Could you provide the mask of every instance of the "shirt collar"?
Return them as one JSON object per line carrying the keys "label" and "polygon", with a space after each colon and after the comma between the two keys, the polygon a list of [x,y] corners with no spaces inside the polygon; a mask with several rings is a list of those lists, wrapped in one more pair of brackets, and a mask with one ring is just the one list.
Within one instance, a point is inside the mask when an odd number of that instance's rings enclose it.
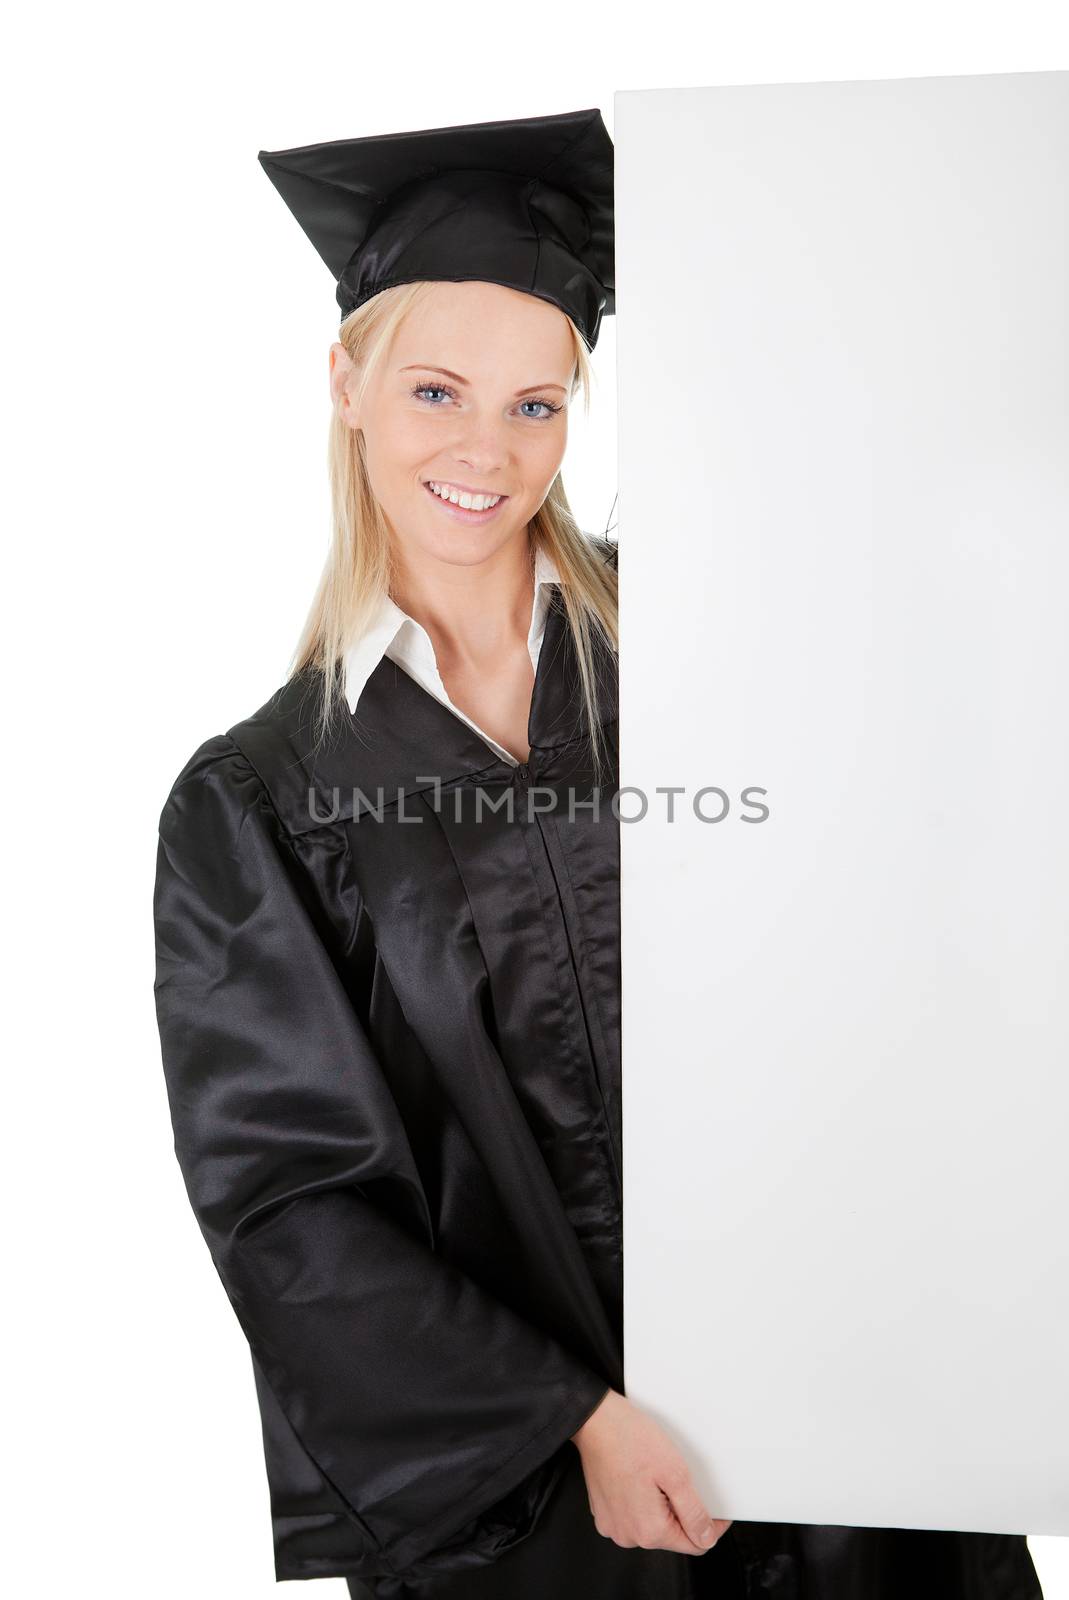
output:
{"label": "shirt collar", "polygon": [[[438,676],[432,641],[425,628],[405,612],[387,595],[383,595],[378,611],[363,633],[346,652],[344,658],[344,694],[350,713],[355,712],[368,678],[385,655],[396,645],[399,654],[414,662],[423,661],[432,675]],[[561,583],[559,572],[551,556],[540,545],[535,548],[534,573],[534,597],[528,645],[532,650],[543,629],[549,601],[545,585]]]}

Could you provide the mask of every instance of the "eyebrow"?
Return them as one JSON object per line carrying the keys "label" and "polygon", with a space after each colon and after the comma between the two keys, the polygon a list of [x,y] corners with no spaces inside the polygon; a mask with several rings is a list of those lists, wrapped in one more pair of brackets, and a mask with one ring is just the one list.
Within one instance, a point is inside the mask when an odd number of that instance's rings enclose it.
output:
{"label": "eyebrow", "polygon": [[[427,363],[422,363],[403,367],[399,371],[417,370],[438,372],[465,386],[469,382],[460,375],[449,370]],[[515,392],[515,398],[541,390],[556,388],[567,394],[565,386],[557,383],[542,383],[525,388]]]}

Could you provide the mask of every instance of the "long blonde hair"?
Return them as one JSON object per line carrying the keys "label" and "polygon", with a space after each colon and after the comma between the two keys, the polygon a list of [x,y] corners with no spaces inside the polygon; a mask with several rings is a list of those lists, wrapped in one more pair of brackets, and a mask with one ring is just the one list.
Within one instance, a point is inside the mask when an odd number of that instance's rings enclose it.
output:
{"label": "long blonde hair", "polygon": [[[369,481],[362,432],[349,426],[336,407],[330,425],[328,456],[332,501],[332,536],[324,569],[287,677],[291,679],[308,667],[320,672],[319,737],[325,739],[344,705],[339,667],[345,653],[369,625],[394,577],[390,532]],[[558,473],[545,500],[527,526],[533,550],[540,545],[556,564],[579,671],[581,711],[599,777],[603,770],[603,733],[596,713],[595,636],[614,653],[618,648],[617,575],[604,553],[577,525]],[[357,392],[362,393],[404,318],[431,287],[424,281],[384,288],[345,318],[337,337],[360,370]],[[570,395],[582,390],[585,410],[589,410],[591,374],[584,338],[568,318],[576,354]]]}

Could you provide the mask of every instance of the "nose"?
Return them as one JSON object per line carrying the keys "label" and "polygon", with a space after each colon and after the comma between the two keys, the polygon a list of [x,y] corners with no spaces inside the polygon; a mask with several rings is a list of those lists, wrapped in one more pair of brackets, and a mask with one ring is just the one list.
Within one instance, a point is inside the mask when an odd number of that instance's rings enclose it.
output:
{"label": "nose", "polygon": [[481,481],[491,478],[495,472],[504,470],[508,463],[509,453],[504,423],[488,418],[471,417],[469,425],[454,440],[454,454],[459,466],[466,468]]}

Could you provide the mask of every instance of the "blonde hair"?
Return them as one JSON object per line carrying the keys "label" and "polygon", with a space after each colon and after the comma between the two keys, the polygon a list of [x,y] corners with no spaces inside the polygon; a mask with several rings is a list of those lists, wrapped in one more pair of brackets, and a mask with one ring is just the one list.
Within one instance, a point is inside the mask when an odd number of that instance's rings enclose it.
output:
{"label": "blonde hair", "polygon": [[[308,668],[317,669],[322,678],[319,702],[319,736],[325,739],[345,703],[339,669],[345,653],[366,629],[391,585],[393,564],[389,530],[368,478],[362,432],[349,426],[336,407],[330,425],[328,456],[332,501],[332,536],[323,572],[288,675],[290,679]],[[533,554],[538,545],[555,561],[578,666],[581,710],[599,779],[602,773],[603,733],[596,711],[595,636],[614,653],[618,650],[617,581],[615,567],[607,563],[605,552],[577,526],[558,473],[545,500],[527,526]],[[337,337],[361,372],[356,387],[361,395],[404,318],[432,286],[421,281],[383,289],[346,317]],[[591,371],[583,338],[569,317],[576,354],[570,395],[582,390],[585,410],[589,411]]]}

